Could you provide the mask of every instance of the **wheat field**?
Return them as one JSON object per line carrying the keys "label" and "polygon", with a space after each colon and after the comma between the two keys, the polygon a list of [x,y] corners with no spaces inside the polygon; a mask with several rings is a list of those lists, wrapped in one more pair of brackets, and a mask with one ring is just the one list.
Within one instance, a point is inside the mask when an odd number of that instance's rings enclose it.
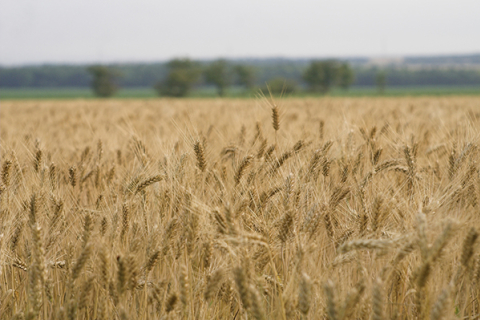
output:
{"label": "wheat field", "polygon": [[480,97],[424,98],[355,98],[218,100],[151,100],[3,101],[0,110],[1,162],[0,263],[0,319],[371,319],[476,319],[480,317],[480,251],[477,239],[480,228],[480,185],[479,158]]}

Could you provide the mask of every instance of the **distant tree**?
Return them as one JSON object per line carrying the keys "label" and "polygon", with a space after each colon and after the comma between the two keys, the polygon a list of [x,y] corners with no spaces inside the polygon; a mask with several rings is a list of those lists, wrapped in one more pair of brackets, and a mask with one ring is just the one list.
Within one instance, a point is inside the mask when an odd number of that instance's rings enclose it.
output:
{"label": "distant tree", "polygon": [[95,66],[90,66],[87,70],[93,77],[91,84],[91,86],[96,96],[103,97],[109,97],[113,95],[118,89],[118,88],[115,82],[120,75],[117,71],[109,68],[105,66],[97,65]]}
{"label": "distant tree", "polygon": [[386,75],[385,71],[381,70],[377,72],[375,76],[375,81],[377,88],[378,92],[382,95],[385,91],[386,86],[387,82]]}
{"label": "distant tree", "polygon": [[167,63],[168,73],[165,80],[156,83],[154,87],[160,96],[185,97],[190,91],[194,84],[198,81],[200,74],[200,69],[197,63],[194,62],[189,59],[174,59]]}
{"label": "distant tree", "polygon": [[224,96],[226,88],[230,85],[231,79],[231,75],[227,61],[223,59],[214,61],[204,69],[204,74],[206,82],[214,85],[217,87],[217,91],[219,96]]}
{"label": "distant tree", "polygon": [[235,66],[234,70],[238,78],[238,83],[243,86],[248,90],[252,90],[255,84],[255,71],[252,67],[244,65],[239,65]]}
{"label": "distant tree", "polygon": [[262,90],[264,94],[268,94],[271,93],[275,95],[286,94],[291,94],[296,92],[298,88],[298,87],[297,83],[293,80],[289,79],[286,79],[282,77],[277,77],[273,79],[272,79],[266,83],[266,85]]}
{"label": "distant tree", "polygon": [[338,73],[339,73],[338,78],[339,76],[338,82],[340,87],[345,90],[349,90],[348,89],[354,81],[354,75],[353,71],[348,63],[343,63],[339,66]]}
{"label": "distant tree", "polygon": [[311,91],[324,93],[328,92],[331,88],[336,82],[338,78],[338,62],[334,60],[326,60],[324,61],[312,61],[303,76],[304,81],[308,84]]}

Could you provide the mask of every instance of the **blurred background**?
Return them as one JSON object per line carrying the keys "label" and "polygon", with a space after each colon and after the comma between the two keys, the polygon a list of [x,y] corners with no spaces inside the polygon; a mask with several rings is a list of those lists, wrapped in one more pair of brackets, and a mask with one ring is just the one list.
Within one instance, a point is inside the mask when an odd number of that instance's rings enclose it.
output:
{"label": "blurred background", "polygon": [[186,0],[176,1],[112,1],[3,0],[0,4],[0,99],[117,97],[121,98],[182,97],[254,97],[261,92],[296,96],[329,95],[334,96],[480,94],[480,1],[467,0],[447,1],[443,0],[365,1],[348,0],[332,1],[251,1]]}

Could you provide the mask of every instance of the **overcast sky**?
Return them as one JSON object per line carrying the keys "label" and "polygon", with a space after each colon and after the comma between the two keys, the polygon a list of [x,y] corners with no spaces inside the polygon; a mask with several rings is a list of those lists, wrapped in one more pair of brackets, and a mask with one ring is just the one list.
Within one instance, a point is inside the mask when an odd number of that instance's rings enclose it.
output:
{"label": "overcast sky", "polygon": [[142,61],[158,61],[180,56],[193,58],[242,57],[307,57],[386,56],[480,53],[480,0],[394,0],[290,0],[286,1],[276,0],[139,0],[133,1],[105,0],[0,0],[0,65],[13,65],[39,63],[127,62]]}

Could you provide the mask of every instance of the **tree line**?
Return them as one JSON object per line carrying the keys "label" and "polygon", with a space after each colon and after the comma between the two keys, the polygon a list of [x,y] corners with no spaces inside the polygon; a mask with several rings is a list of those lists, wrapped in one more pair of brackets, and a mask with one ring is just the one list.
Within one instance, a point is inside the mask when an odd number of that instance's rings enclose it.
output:
{"label": "tree line", "polygon": [[[206,84],[216,87],[217,95],[221,97],[225,95],[228,87],[235,83],[241,86],[247,91],[252,91],[255,87],[255,70],[252,66],[244,65],[232,65],[222,58],[203,67],[197,62],[187,59],[175,59],[167,63],[167,73],[164,79],[156,83],[154,87],[160,96],[181,97],[187,96],[191,90],[199,81],[201,76]],[[303,73],[302,80],[306,83],[308,92],[328,93],[332,87],[337,85],[347,91],[354,81],[354,74],[349,64],[345,62],[341,63],[335,60],[326,60],[324,61],[312,61]],[[95,66],[87,69],[93,75],[92,88],[96,95],[106,97],[113,95],[116,90],[115,79],[119,76],[117,71],[103,66]],[[271,94],[292,93],[297,90],[297,82],[279,77],[267,81],[262,91],[267,91]]]}
{"label": "tree line", "polygon": [[462,69],[430,68],[426,69],[389,66],[382,68],[365,65],[351,65],[348,61],[330,60],[318,60],[314,61],[281,59],[259,60],[233,60],[197,61],[186,59],[175,59],[165,63],[137,64],[125,64],[102,66],[59,66],[53,65],[10,68],[0,68],[0,87],[6,88],[33,87],[84,87],[91,86],[99,88],[98,95],[111,95],[120,87],[154,87],[161,96],[186,96],[194,87],[215,86],[218,95],[224,95],[230,86],[242,87],[250,91],[258,88],[276,93],[282,92],[289,93],[301,90],[313,92],[326,93],[333,87],[337,86],[346,90],[351,86],[375,86],[379,87],[394,86],[480,85],[480,71],[470,68]]}

